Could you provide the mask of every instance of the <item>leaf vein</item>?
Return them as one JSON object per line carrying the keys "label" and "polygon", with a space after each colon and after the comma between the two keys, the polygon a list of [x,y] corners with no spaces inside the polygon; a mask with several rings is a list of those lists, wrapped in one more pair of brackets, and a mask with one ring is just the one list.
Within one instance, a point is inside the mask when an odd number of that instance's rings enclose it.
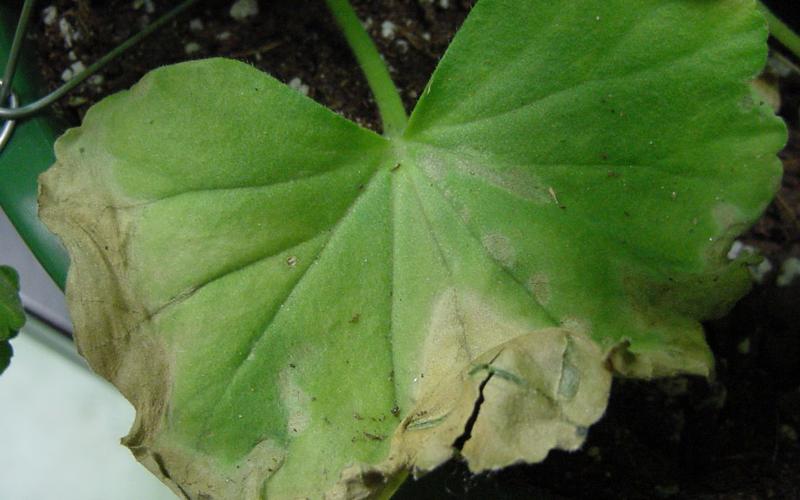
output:
{"label": "leaf vein", "polygon": [[[688,61],[696,57],[704,56],[707,50],[700,49],[682,53],[674,57],[659,60],[657,64],[644,68],[637,69],[630,72],[605,78],[589,78],[578,81],[568,87],[557,89],[540,96],[533,96],[531,100],[509,109],[505,109],[491,114],[483,114],[478,118],[473,118],[462,122],[440,123],[432,125],[429,130],[437,130],[465,127],[472,127],[483,122],[491,121],[517,113],[542,104],[549,100],[559,97],[570,95],[583,88],[595,84],[603,84],[615,82],[625,79],[643,77],[650,74],[659,72],[665,68],[673,68],[676,63]],[[704,47],[704,49],[710,49],[721,50],[721,47]],[[739,39],[732,38],[731,43]]]}
{"label": "leaf vein", "polygon": [[458,210],[441,190],[438,186],[436,181],[430,177],[421,169],[419,170],[431,180],[431,185],[453,214],[455,218],[459,223],[478,244],[484,254],[515,282],[522,287],[533,301],[545,314],[547,319],[555,325],[561,324],[555,315],[546,308],[538,299],[535,295],[523,282],[498,260],[486,249],[481,240],[458,214]]}
{"label": "leaf vein", "polygon": [[[225,390],[219,399],[219,404],[215,406],[215,410],[206,417],[205,427],[207,431],[227,401],[231,396],[236,385],[236,380],[240,377],[244,362],[255,350],[260,341],[262,341],[278,316],[281,308],[277,307],[267,319],[264,325],[255,330],[256,334],[250,339],[243,354],[238,361],[234,372],[231,376]],[[357,207],[359,203],[370,190],[379,175],[377,173],[372,175],[366,186],[353,200],[344,214],[330,230],[328,237],[317,253],[314,260],[298,277],[280,304],[285,304],[296,292],[298,287],[309,274],[317,265],[321,257],[328,248],[328,244],[339,229]]]}
{"label": "leaf vein", "polygon": [[157,198],[147,200],[137,203],[126,205],[116,205],[110,208],[117,210],[121,210],[141,208],[184,196],[199,194],[214,193],[229,191],[253,191],[298,183],[307,181],[353,167],[357,167],[357,164],[344,164],[344,165],[328,170],[318,172],[308,175],[266,183],[200,188],[168,194]]}
{"label": "leaf vein", "polygon": [[460,304],[459,295],[455,287],[454,273],[448,261],[436,232],[433,228],[427,212],[419,194],[415,179],[411,178],[411,186],[423,217],[426,227],[434,242],[438,253],[442,261],[450,283],[453,287],[454,305],[462,336],[462,340],[466,355],[468,360],[473,360],[472,355],[467,334],[462,308]]}

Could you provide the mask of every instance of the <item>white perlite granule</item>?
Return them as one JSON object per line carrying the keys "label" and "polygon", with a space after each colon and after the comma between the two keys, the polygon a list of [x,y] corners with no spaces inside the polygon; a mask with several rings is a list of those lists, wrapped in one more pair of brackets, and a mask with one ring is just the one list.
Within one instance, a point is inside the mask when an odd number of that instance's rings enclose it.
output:
{"label": "white perlite granule", "polygon": [[250,17],[256,16],[259,12],[259,8],[257,0],[236,0],[231,7],[229,12],[231,17],[238,21],[242,21]]}
{"label": "white perlite granule", "polygon": [[288,86],[293,89],[305,95],[308,95],[310,89],[309,86],[303,83],[300,78],[296,77],[289,81]]}
{"label": "white perlite granule", "polygon": [[381,34],[383,38],[392,39],[395,35],[396,25],[391,21],[386,20],[381,25]]}
{"label": "white perlite granule", "polygon": [[85,65],[81,61],[77,61],[68,68],[63,71],[61,77],[63,81],[68,81],[75,77],[78,74],[86,69]]}
{"label": "white perlite granule", "polygon": [[184,49],[186,54],[189,55],[199,52],[201,48],[199,44],[194,42],[190,42],[185,45]]}
{"label": "white perlite granule", "polygon": [[795,257],[791,257],[783,262],[780,273],[776,281],[777,286],[782,287],[788,287],[794,282],[796,278],[800,277],[800,259]]}
{"label": "white perlite granule", "polygon": [[49,26],[54,24],[57,18],[58,13],[56,6],[48,6],[42,10],[42,19],[45,25]]}

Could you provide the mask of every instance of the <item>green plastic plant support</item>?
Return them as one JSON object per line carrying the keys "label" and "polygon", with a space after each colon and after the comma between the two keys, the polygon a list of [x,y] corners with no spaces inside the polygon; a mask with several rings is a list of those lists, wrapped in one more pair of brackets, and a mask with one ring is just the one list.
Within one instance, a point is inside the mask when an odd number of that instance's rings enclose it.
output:
{"label": "green plastic plant support", "polygon": [[[53,143],[64,127],[50,116],[41,115],[18,123],[10,141],[0,153],[0,206],[39,261],[60,288],[64,288],[69,259],[59,240],[38,220],[36,199],[38,176],[54,162]],[[37,97],[38,93],[34,70],[23,55],[18,73],[14,81],[14,90],[23,103]],[[10,48],[17,13],[7,5],[0,5],[0,66],[5,66],[6,58]]]}

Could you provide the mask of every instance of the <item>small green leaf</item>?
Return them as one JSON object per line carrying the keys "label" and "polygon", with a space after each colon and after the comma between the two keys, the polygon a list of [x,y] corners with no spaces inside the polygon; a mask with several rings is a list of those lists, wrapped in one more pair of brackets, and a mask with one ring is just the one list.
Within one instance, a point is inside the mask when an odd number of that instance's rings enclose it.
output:
{"label": "small green leaf", "polygon": [[459,452],[475,472],[544,458],[551,448],[576,449],[606,406],[612,371],[644,378],[679,373],[709,374],[712,362],[699,321],[722,313],[750,286],[743,264],[725,260],[732,239],[760,215],[773,194],[781,173],[775,154],[785,142],[785,127],[768,109],[753,102],[748,84],[764,64],[766,29],[751,1],[586,0],[579,2],[480,0],[437,69],[402,135],[388,139],[364,130],[244,64],[219,59],[181,64],[153,71],[131,90],[105,99],[56,144],[57,164],[42,177],[41,216],[70,249],[69,301],[80,349],[97,371],[114,382],[137,407],[138,419],[126,442],[140,460],[183,496],[231,498],[358,497],[392,489],[406,471],[425,472]]}
{"label": "small green leaf", "polygon": [[25,323],[25,315],[19,295],[19,277],[16,271],[10,267],[0,265],[0,375],[8,366],[13,353],[9,340],[15,336]]}

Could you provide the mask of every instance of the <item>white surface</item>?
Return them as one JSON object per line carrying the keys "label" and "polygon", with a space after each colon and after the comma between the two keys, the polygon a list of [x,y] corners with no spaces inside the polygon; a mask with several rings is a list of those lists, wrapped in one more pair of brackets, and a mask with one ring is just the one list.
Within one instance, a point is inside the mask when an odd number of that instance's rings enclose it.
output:
{"label": "white surface", "polygon": [[[15,353],[10,366],[0,377],[0,500],[155,500],[176,498],[169,490],[136,461],[128,449],[120,444],[120,440],[128,431],[134,416],[133,408],[115,389],[69,357],[37,339],[32,325],[12,341]],[[71,349],[71,343],[67,342],[60,349]]]}

